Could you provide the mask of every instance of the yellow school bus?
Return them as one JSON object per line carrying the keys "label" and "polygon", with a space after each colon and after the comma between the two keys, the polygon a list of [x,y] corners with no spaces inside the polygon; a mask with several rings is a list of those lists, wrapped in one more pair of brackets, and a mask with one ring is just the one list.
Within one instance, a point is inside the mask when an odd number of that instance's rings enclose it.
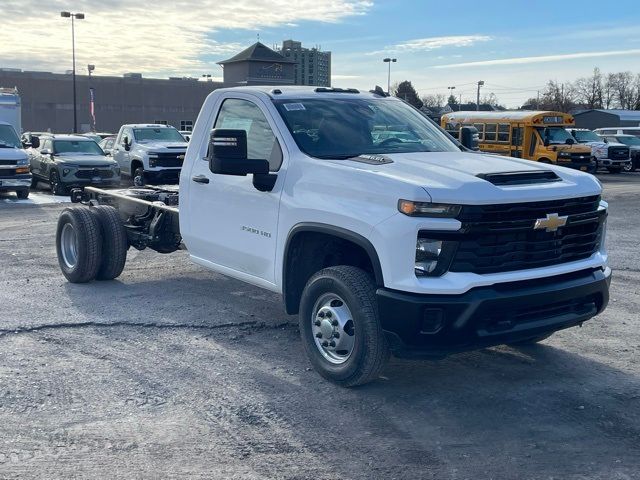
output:
{"label": "yellow school bus", "polygon": [[575,126],[574,118],[568,114],[551,111],[494,111],[490,112],[474,111],[460,111],[442,115],[441,126],[457,138],[461,127],[470,126],[475,127],[478,131],[479,149],[484,152],[555,164],[591,172],[595,167],[590,147],[576,143],[572,136],[564,129]]}

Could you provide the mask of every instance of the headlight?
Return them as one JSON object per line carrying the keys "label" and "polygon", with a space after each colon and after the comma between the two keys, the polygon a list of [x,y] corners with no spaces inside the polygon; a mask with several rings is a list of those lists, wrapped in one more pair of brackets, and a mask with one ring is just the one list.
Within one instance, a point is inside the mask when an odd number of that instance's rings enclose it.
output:
{"label": "headlight", "polygon": [[462,207],[459,205],[445,204],[441,204],[426,202],[417,202],[401,199],[398,203],[398,210],[402,213],[408,216],[447,218],[455,218],[460,212]]}
{"label": "headlight", "polygon": [[571,153],[569,152],[559,152],[558,155],[558,157],[564,158],[568,158],[571,157]]}
{"label": "headlight", "polygon": [[156,154],[149,154],[148,156],[149,166],[153,168],[154,166],[155,168],[156,164],[158,157]]}

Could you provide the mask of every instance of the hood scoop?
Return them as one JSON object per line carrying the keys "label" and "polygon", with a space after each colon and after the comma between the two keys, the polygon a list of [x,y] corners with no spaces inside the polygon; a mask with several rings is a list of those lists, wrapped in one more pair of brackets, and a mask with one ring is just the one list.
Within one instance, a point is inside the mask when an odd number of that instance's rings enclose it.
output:
{"label": "hood scoop", "polygon": [[540,171],[523,171],[496,173],[484,174],[478,174],[477,177],[487,181],[497,186],[503,186],[524,185],[548,183],[561,181],[561,179],[555,172],[548,170],[542,170]]}

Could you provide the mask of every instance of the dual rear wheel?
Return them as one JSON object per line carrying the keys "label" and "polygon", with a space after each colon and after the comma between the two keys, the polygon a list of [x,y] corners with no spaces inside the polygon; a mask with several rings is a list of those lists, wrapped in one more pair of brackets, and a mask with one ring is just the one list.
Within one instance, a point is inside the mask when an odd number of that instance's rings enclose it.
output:
{"label": "dual rear wheel", "polygon": [[84,283],[94,280],[111,280],[118,277],[124,268],[128,246],[126,232],[116,209],[110,206],[66,208],[61,214],[58,221],[56,236],[56,247],[59,264],[63,274],[71,283]]}

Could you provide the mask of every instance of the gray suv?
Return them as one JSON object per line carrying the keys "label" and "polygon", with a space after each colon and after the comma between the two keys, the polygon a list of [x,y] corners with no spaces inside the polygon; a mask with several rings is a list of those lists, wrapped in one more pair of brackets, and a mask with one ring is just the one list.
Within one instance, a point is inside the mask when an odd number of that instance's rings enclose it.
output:
{"label": "gray suv", "polygon": [[36,186],[39,181],[49,183],[52,191],[55,195],[67,195],[71,187],[81,187],[90,185],[107,186],[120,186],[120,169],[117,162],[107,156],[94,140],[82,136],[60,135],[50,137],[34,138],[32,146],[28,151],[30,156],[31,172],[33,176],[32,187]]}

